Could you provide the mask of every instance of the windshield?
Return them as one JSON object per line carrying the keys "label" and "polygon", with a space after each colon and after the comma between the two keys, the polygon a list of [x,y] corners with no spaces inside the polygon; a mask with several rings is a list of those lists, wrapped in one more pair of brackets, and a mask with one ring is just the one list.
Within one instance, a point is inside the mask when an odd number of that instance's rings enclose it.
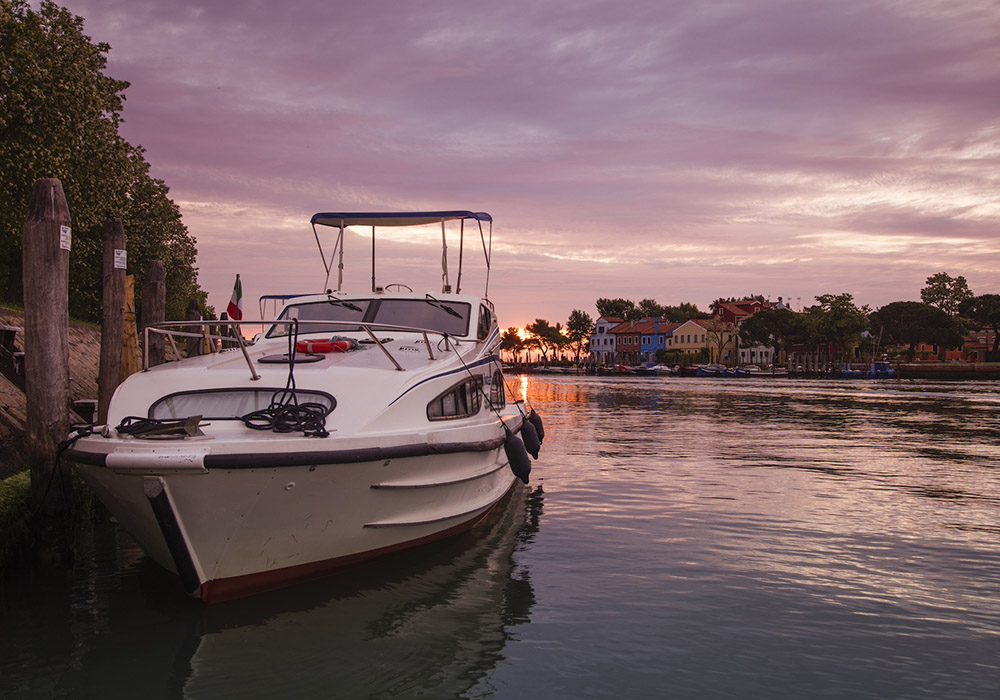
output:
{"label": "windshield", "polygon": [[398,325],[433,330],[455,336],[465,336],[468,331],[470,308],[469,303],[433,300],[404,299],[386,299],[380,301],[375,321],[382,324]]}
{"label": "windshield", "polygon": [[[470,311],[470,304],[465,302],[445,301],[430,298],[426,299],[364,299],[343,300],[339,299],[286,306],[278,319],[299,319],[299,334],[314,333],[330,333],[361,330],[360,326],[349,325],[355,323],[367,323],[391,326],[399,326],[432,330],[454,336],[464,336],[468,334]],[[290,326],[281,325],[273,327],[266,337],[277,337],[288,335]],[[342,321],[344,325],[334,325],[315,323],[309,321]]]}
{"label": "windshield", "polygon": [[[302,334],[319,332],[334,333],[341,331],[360,330],[359,326],[334,325],[313,323],[307,321],[330,321],[359,322],[363,321],[371,301],[366,299],[349,301],[337,299],[326,301],[285,306],[278,320],[299,319],[298,333]],[[278,337],[288,335],[291,325],[275,325],[268,333],[266,337]]]}

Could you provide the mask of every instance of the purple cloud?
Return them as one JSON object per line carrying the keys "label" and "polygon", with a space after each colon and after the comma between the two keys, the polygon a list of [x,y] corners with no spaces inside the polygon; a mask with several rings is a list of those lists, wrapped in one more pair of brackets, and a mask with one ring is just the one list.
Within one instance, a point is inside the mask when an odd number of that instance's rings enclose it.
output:
{"label": "purple cloud", "polygon": [[122,135],[145,148],[154,174],[167,182],[198,242],[201,280],[217,308],[224,306],[236,272],[242,273],[247,295],[302,290],[302,269],[322,272],[306,221],[314,211],[334,209],[474,208],[493,212],[496,267],[490,288],[505,325],[520,325],[537,317],[563,322],[575,307],[592,313],[597,296],[653,297],[664,303],[693,301],[704,307],[716,296],[761,293],[810,301],[815,294],[848,291],[871,306],[917,297],[926,276],[942,270],[965,275],[977,293],[994,292],[1000,266],[996,164],[1000,151],[1000,11],[993,2],[906,3],[852,0],[837,3],[767,0],[746,3],[612,2],[322,2],[158,3],[141,0],[73,0],[68,8],[86,19],[86,33],[111,45],[108,74],[130,81]]}

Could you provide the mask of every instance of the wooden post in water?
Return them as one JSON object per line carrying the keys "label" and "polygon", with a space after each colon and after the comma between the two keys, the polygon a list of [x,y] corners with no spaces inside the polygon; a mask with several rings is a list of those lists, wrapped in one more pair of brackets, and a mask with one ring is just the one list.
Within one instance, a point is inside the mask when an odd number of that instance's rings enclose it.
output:
{"label": "wooden post in water", "polygon": [[107,413],[111,398],[120,381],[124,324],[126,264],[125,235],[121,219],[113,218],[106,222],[103,231],[103,291],[100,363],[98,382],[98,406],[97,425],[104,425],[107,421]]}
{"label": "wooden post in water", "polygon": [[35,533],[40,539],[40,554],[47,559],[60,559],[68,549],[66,518],[71,507],[70,470],[67,466],[56,468],[57,445],[68,436],[69,418],[68,277],[71,240],[70,215],[60,179],[38,179],[34,184],[27,217],[22,230],[22,253],[25,329],[26,425],[27,429],[26,460],[30,468],[32,503],[39,516]]}
{"label": "wooden post in water", "polygon": [[140,359],[136,322],[134,295],[134,276],[128,273],[125,277],[124,291],[124,316],[123,333],[121,349],[121,370],[120,378],[123,382],[127,377],[139,371],[140,367]]}
{"label": "wooden post in water", "polygon": [[[142,291],[142,319],[144,327],[165,322],[165,276],[162,262],[158,260],[150,261]],[[148,360],[148,367],[156,366],[165,362],[165,339],[163,335],[150,333],[148,337],[149,348],[145,348]]]}

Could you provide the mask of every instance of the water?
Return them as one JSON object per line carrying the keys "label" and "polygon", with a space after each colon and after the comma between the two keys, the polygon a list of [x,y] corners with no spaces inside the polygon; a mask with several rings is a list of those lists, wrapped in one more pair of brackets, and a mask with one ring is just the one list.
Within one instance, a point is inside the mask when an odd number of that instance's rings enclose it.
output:
{"label": "water", "polygon": [[988,383],[621,379],[534,376],[516,380],[545,419],[547,434],[530,488],[518,491],[502,515],[473,534],[340,577],[207,608],[183,598],[169,579],[114,527],[98,527],[71,571],[38,573],[6,583],[0,603],[0,697],[5,698],[696,698],[999,698],[1000,685],[1000,384]]}

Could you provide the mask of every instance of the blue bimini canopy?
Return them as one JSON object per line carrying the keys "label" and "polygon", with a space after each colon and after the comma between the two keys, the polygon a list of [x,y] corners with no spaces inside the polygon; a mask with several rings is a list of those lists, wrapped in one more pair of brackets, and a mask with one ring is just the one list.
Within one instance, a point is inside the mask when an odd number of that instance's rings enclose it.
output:
{"label": "blue bimini canopy", "polygon": [[427,211],[423,212],[358,212],[344,213],[334,212],[313,214],[310,223],[338,227],[344,227],[353,225],[382,226],[412,226],[432,224],[455,220],[468,219],[484,222],[493,222],[490,214],[483,212],[459,211]]}

